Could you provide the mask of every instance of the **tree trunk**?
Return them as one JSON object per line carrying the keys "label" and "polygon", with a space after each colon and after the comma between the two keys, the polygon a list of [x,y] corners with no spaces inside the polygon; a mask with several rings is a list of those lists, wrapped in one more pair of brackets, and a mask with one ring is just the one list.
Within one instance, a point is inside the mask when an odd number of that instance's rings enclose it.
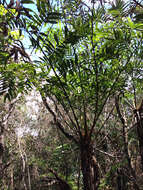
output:
{"label": "tree trunk", "polygon": [[27,170],[28,180],[28,184],[29,190],[31,190],[31,179],[29,167],[28,162],[27,156],[25,152],[24,151],[25,159],[25,160],[27,164]]}
{"label": "tree trunk", "polygon": [[139,110],[135,110],[135,115],[137,123],[137,132],[139,144],[139,148],[141,160],[141,168],[143,173],[143,105],[142,105]]}
{"label": "tree trunk", "polygon": [[3,159],[4,145],[4,135],[3,130],[3,126],[1,123],[0,128],[0,179],[2,179],[3,175]]}
{"label": "tree trunk", "polygon": [[128,190],[128,185],[127,187],[128,182],[128,178],[127,177],[124,173],[123,169],[117,169],[117,185],[116,189],[119,190]]}
{"label": "tree trunk", "polygon": [[24,190],[28,190],[26,182],[26,165],[25,156],[22,151],[20,139],[18,136],[18,141],[19,149],[22,161],[22,181],[24,188]]}
{"label": "tree trunk", "polygon": [[99,169],[96,159],[93,153],[93,146],[89,143],[90,144],[83,142],[80,147],[81,159],[81,166],[83,177],[84,190],[98,190],[100,180]]}
{"label": "tree trunk", "polygon": [[10,180],[11,178],[10,182],[11,180],[10,185],[10,190],[14,190],[14,169],[12,165],[10,173]]}

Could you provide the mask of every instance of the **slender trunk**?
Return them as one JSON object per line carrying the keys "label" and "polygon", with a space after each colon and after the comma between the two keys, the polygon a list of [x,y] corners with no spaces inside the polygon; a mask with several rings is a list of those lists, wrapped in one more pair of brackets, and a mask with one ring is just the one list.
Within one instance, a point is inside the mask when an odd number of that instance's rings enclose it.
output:
{"label": "slender trunk", "polygon": [[99,169],[96,159],[93,153],[93,146],[89,143],[90,144],[86,143],[82,143],[80,148],[81,156],[81,171],[82,169],[83,178],[84,190],[98,190],[100,180]]}
{"label": "slender trunk", "polygon": [[117,169],[117,185],[116,190],[128,190],[128,178],[124,173],[123,169]]}
{"label": "slender trunk", "polygon": [[139,111],[137,112],[136,113],[137,127],[137,132],[139,144],[139,148],[141,160],[141,168],[143,173],[143,115],[142,117],[143,113]]}
{"label": "slender trunk", "polygon": [[77,190],[80,190],[80,184],[81,170],[81,165],[79,157],[78,160],[79,165],[78,163],[79,166],[78,171],[77,186]]}
{"label": "slender trunk", "polygon": [[14,180],[13,169],[13,165],[11,168],[10,174],[11,182],[10,189],[13,190],[14,190]]}
{"label": "slender trunk", "polygon": [[2,165],[3,161],[2,161],[4,149],[4,136],[1,132],[0,137],[0,165]]}
{"label": "slender trunk", "polygon": [[0,179],[2,179],[3,175],[3,160],[4,146],[4,128],[1,122],[0,129]]}
{"label": "slender trunk", "polygon": [[[134,179],[133,181],[133,185],[135,190],[139,190],[140,189],[137,183],[137,180],[135,171],[132,166],[131,162],[131,158],[129,153],[128,140],[127,125],[127,123],[125,117],[124,117],[123,132],[122,130],[123,134],[124,149],[125,156],[127,160],[129,171],[131,175]],[[128,184],[122,184],[122,188],[123,190],[127,188],[124,187]],[[126,179],[125,182],[127,183]]]}
{"label": "slender trunk", "polygon": [[26,163],[24,155],[22,151],[21,146],[20,139],[18,138],[19,149],[22,161],[22,181],[24,188],[24,190],[27,190],[28,189],[26,183]]}
{"label": "slender trunk", "polygon": [[28,182],[29,190],[31,190],[31,179],[29,167],[26,153],[24,151],[25,159],[25,160],[27,164],[27,168]]}
{"label": "slender trunk", "polygon": [[124,113],[124,116],[121,112],[119,104],[119,96],[117,97],[115,97],[115,104],[117,112],[123,127],[122,134],[123,135],[124,149],[125,157],[127,161],[129,172],[133,178],[132,183],[133,181],[133,185],[135,190],[139,190],[140,189],[137,183],[136,176],[136,174],[133,168],[132,169],[130,154],[129,156],[128,140],[127,125],[127,123],[126,118]]}

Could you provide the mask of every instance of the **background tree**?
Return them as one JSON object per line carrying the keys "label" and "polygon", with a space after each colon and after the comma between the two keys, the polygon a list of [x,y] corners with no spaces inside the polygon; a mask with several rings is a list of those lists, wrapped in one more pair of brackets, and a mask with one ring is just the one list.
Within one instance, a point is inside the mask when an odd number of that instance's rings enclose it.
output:
{"label": "background tree", "polygon": [[[22,19],[23,11],[27,10],[23,7],[22,10],[20,5],[13,1],[8,2],[4,1],[0,3],[0,38],[1,36],[0,43],[0,62],[1,60],[0,69],[0,88],[1,102],[4,100],[5,104],[1,103],[2,111],[0,117],[0,154],[0,180],[2,180],[4,170],[7,165],[3,163],[3,156],[5,151],[4,140],[5,135],[8,128],[8,119],[12,114],[16,103],[21,93],[28,90],[30,85],[28,81],[28,76],[32,76],[32,65],[30,65],[30,59],[28,55],[25,51],[25,49],[21,41],[23,37],[21,32],[21,28],[24,28],[22,23],[23,21]],[[29,67],[31,67],[29,72]]]}

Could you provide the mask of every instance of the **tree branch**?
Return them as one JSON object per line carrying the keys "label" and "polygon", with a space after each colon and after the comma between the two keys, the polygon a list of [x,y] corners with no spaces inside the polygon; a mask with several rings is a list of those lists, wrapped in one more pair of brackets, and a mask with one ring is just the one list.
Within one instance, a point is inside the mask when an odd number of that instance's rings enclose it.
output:
{"label": "tree branch", "polygon": [[135,0],[133,0],[134,3],[139,6],[143,8],[143,5],[137,1]]}
{"label": "tree branch", "polygon": [[65,131],[63,126],[58,120],[56,115],[52,109],[50,107],[47,102],[46,98],[45,97],[41,95],[43,102],[46,108],[51,114],[53,116],[54,122],[54,123],[60,130],[69,140],[73,140],[77,145],[78,143],[78,142],[74,137],[74,136]]}
{"label": "tree branch", "polygon": [[52,173],[55,177],[58,182],[59,182],[60,190],[72,190],[70,186],[69,185],[65,180],[61,179],[61,177],[59,177],[59,176],[53,169],[49,169],[48,167],[48,171]]}
{"label": "tree branch", "polygon": [[123,126],[123,133],[124,149],[125,153],[128,164],[128,166],[130,170],[131,174],[134,179],[134,180],[133,184],[135,189],[139,190],[139,187],[136,181],[136,174],[131,164],[131,159],[129,155],[128,146],[127,136],[126,131],[127,127],[125,119],[122,115],[120,110],[119,103],[119,96],[117,97],[115,97],[115,104],[118,115]]}

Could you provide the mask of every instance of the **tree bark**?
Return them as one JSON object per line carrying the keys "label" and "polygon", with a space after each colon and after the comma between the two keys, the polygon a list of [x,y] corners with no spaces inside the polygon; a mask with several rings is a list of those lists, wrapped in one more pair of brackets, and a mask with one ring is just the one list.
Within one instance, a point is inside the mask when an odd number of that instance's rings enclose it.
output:
{"label": "tree bark", "polygon": [[10,177],[11,178],[10,187],[11,190],[14,190],[14,170],[13,166],[11,166]]}
{"label": "tree bark", "polygon": [[18,141],[19,149],[22,161],[22,181],[24,189],[24,190],[28,190],[26,182],[26,166],[25,155],[23,153],[21,146],[20,138],[18,136]]}
{"label": "tree bark", "polygon": [[128,185],[127,187],[128,179],[126,175],[125,176],[123,169],[117,169],[117,185],[116,189],[119,190],[128,190]]}
{"label": "tree bark", "polygon": [[0,124],[0,179],[2,179],[3,173],[3,160],[4,146],[4,127],[1,121]]}
{"label": "tree bark", "polygon": [[142,111],[143,113],[142,109],[141,111],[137,111],[135,117],[136,115],[137,125],[137,132],[139,144],[139,148],[141,160],[141,168],[143,173],[143,115]]}
{"label": "tree bark", "polygon": [[100,179],[99,169],[98,164],[95,157],[93,152],[93,148],[92,144],[84,142],[81,145],[80,149],[81,157],[81,171],[82,169],[83,178],[84,190],[98,190]]}

